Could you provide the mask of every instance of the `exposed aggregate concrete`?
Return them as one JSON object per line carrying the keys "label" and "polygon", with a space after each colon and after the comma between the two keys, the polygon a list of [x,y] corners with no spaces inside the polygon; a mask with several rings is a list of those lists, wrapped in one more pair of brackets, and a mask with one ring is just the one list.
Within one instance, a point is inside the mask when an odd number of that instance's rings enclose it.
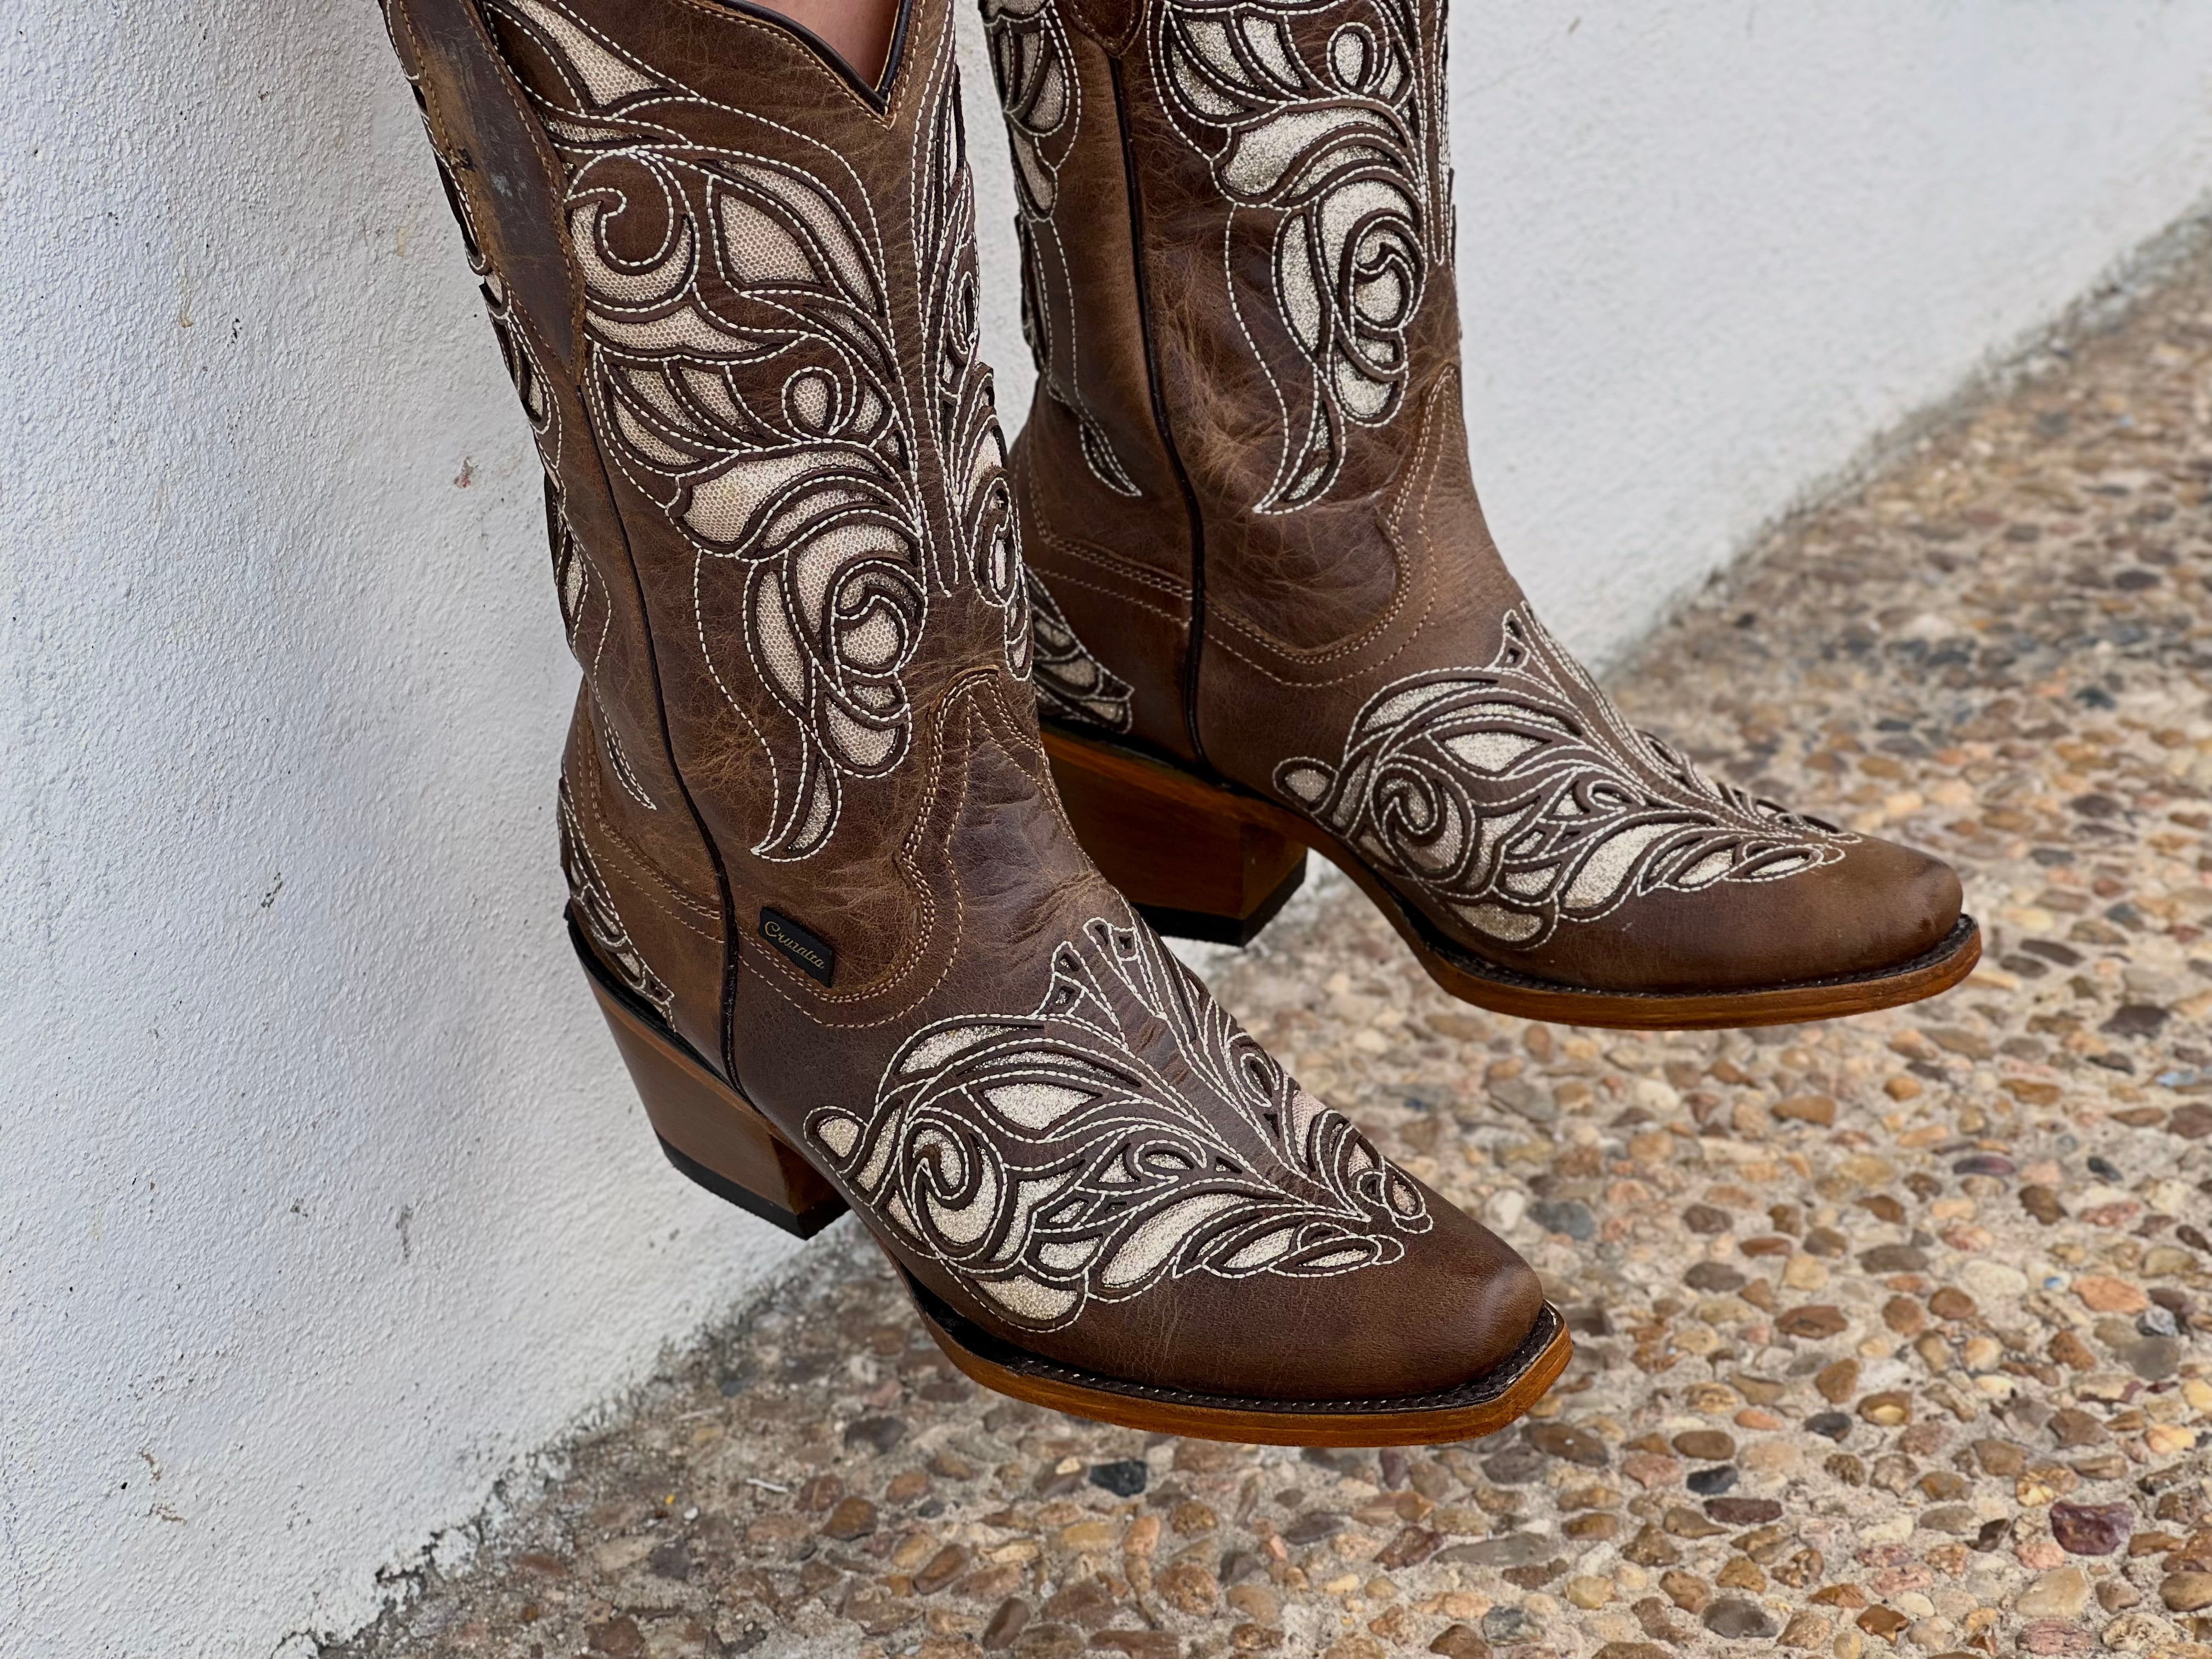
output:
{"label": "exposed aggregate concrete", "polygon": [[976,1390],[942,1361],[848,1222],[752,1314],[573,1455],[567,1474],[510,1521],[478,1559],[336,1654],[369,1656],[1075,1656],[1650,1659],[1710,1653],[2076,1655],[2107,1650],[2212,1659],[2212,266],[2198,263],[2109,330],[2047,355],[2017,384],[1850,498],[1806,516],[1658,636],[1616,688],[1628,711],[1716,769],[1800,807],[1936,850],[1960,866],[1990,951],[1974,979],[1940,1002],[1820,1027],[1650,1036],[1535,1026],[1469,1010],[1431,988],[1364,899],[1341,887],[1213,976],[1220,996],[1316,1090],[1351,1109],[1407,1168],[1499,1229],[1534,1261],[1577,1332],[1577,1361],[1528,1422],[1486,1442],[1408,1452],[1305,1452],[1180,1442],[1058,1418]]}

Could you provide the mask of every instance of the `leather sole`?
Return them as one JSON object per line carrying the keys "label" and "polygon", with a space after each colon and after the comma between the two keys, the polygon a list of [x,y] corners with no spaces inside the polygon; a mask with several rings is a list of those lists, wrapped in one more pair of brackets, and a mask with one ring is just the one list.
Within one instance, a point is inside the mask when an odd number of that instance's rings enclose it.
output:
{"label": "leather sole", "polygon": [[[1066,1366],[994,1336],[942,1302],[886,1250],[930,1335],[957,1368],[986,1389],[1059,1411],[1150,1431],[1251,1443],[1348,1447],[1441,1443],[1492,1433],[1522,1415],[1563,1372],[1573,1349],[1562,1318],[1549,1304],[1516,1352],[1486,1375],[1446,1392],[1410,1397],[1305,1401],[1214,1395],[1136,1382]],[[813,1236],[848,1207],[836,1188],[735,1089],[722,1080],[653,1010],[612,977],[593,953],[571,916],[569,935],[665,1155],[678,1170],[725,1200],[802,1238]]]}
{"label": "leather sole", "polygon": [[[1300,872],[1309,848],[1335,863],[1383,913],[1437,984],[1459,1000],[1520,1018],[1586,1027],[1667,1030],[1735,1028],[1824,1020],[1906,1004],[1936,995],[1964,980],[1979,960],[1982,939],[1973,918],[1963,915],[1937,946],[1911,960],[1875,970],[1744,989],[1704,991],[1609,991],[1548,981],[1493,963],[1445,935],[1340,841],[1311,820],[1242,789],[1209,781],[1178,766],[1121,744],[1048,725],[1042,737],[1062,799],[1079,841],[1103,872],[1162,933],[1243,943],[1259,930],[1245,923],[1260,908],[1254,896]],[[1194,934],[1177,924],[1193,913],[1212,919],[1213,932]]]}
{"label": "leather sole", "polygon": [[1519,1348],[1491,1372],[1453,1389],[1424,1395],[1362,1400],[1291,1401],[1204,1394],[1103,1377],[1042,1358],[996,1338],[964,1319],[902,1271],[909,1294],[939,1347],[967,1376],[991,1390],[1060,1412],[1149,1431],[1246,1443],[1354,1447],[1442,1443],[1493,1434],[1522,1415],[1560,1376],[1573,1352],[1561,1315],[1548,1302]]}

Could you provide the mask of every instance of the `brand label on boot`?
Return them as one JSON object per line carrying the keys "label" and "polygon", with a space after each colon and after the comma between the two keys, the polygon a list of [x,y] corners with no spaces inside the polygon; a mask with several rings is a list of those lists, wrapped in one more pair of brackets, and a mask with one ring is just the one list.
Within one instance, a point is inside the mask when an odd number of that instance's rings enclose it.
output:
{"label": "brand label on boot", "polygon": [[836,958],[836,948],[815,933],[771,908],[763,907],[759,918],[759,933],[779,951],[825,986],[832,983]]}

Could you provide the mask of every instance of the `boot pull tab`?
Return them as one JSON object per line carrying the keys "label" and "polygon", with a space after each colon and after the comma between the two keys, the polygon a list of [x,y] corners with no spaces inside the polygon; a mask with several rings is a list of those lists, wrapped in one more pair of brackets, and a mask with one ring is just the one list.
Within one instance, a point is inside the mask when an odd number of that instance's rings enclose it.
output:
{"label": "boot pull tab", "polygon": [[573,375],[577,355],[578,294],[561,235],[562,190],[560,171],[530,110],[525,93],[500,53],[472,0],[397,0],[394,7],[414,37],[423,94],[437,140],[467,201],[480,249],[533,328]]}

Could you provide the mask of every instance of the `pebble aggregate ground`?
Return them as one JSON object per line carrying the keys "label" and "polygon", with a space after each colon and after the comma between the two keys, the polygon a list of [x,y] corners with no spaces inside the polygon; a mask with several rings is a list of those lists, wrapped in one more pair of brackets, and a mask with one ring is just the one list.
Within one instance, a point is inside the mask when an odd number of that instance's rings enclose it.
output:
{"label": "pebble aggregate ground", "polygon": [[2212,262],[2201,258],[2102,322],[2086,323],[1856,494],[1802,517],[1662,633],[1615,685],[1627,711],[1722,772],[1811,811],[1936,850],[1960,867],[1989,951],[1974,979],[1939,1002],[1824,1026],[1650,1036],[1531,1025],[1468,1009],[1434,991],[1365,902],[1340,886],[1212,975],[1225,1004],[1415,1173],[1502,1231],[1540,1271],[1578,1336],[1575,1365],[1529,1420],[1486,1441],[1411,1452],[1305,1451],[1179,1442],[1058,1417],[978,1391],[939,1358],[870,1249],[842,1223],[771,1294],[568,1456],[564,1474],[501,1524],[465,1570],[421,1574],[417,1595],[337,1656],[756,1656],[1186,1659],[1234,1655],[1643,1659],[1718,1653],[2075,1655],[2108,1650],[2212,1659]]}

